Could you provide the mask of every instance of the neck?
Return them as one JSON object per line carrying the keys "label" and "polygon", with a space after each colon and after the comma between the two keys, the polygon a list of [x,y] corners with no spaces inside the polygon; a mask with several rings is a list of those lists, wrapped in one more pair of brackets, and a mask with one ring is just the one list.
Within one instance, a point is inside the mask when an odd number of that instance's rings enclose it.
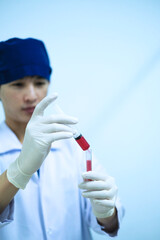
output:
{"label": "neck", "polygon": [[21,143],[23,143],[24,137],[26,126],[27,124],[26,123],[16,122],[12,122],[12,124],[8,121],[6,119],[6,123],[8,126],[15,134]]}

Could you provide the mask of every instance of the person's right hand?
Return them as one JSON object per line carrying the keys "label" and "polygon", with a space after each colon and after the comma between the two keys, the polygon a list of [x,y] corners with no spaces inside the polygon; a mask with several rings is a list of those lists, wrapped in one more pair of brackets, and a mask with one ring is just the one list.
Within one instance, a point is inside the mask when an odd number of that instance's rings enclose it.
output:
{"label": "person's right hand", "polygon": [[78,119],[65,115],[59,114],[61,115],[52,115],[45,117],[43,114],[47,106],[57,98],[57,94],[53,96],[49,96],[44,98],[36,107],[30,120],[27,125],[26,129],[23,143],[22,150],[18,158],[12,163],[10,165],[7,171],[7,176],[9,181],[18,188],[24,189],[30,178],[35,171],[38,170],[44,160],[48,154],[50,150],[52,142],[57,140],[69,138],[73,136],[74,130],[70,127],[66,125],[76,124]]}

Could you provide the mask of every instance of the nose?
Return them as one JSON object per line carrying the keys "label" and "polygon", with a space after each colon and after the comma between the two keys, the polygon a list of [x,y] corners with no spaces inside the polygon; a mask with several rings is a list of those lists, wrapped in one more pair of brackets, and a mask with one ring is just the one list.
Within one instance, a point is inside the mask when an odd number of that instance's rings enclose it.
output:
{"label": "nose", "polygon": [[24,96],[24,101],[27,102],[35,102],[37,99],[37,95],[35,87],[33,84],[29,84],[26,89]]}

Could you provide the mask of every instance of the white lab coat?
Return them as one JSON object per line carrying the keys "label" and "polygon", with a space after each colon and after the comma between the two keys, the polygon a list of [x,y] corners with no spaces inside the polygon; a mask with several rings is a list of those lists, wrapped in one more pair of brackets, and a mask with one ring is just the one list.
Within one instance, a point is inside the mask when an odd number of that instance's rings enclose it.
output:
{"label": "white lab coat", "polygon": [[[53,143],[51,150],[41,167],[39,177],[37,171],[32,177],[24,190],[20,189],[12,201],[0,216],[0,240],[52,240],[88,240],[92,239],[90,232],[90,228],[102,234],[107,235],[101,228],[92,212],[90,200],[82,197],[78,185],[82,181],[81,174],[85,158],[84,153],[73,139],[69,140],[61,140]],[[21,144],[15,135],[7,126],[4,122],[0,126],[0,174],[2,174],[8,167],[10,163],[16,159],[20,152],[22,146]],[[123,209],[118,199],[116,204],[118,211],[119,222],[120,222],[123,214]],[[93,167],[96,168],[103,169],[96,163]]]}

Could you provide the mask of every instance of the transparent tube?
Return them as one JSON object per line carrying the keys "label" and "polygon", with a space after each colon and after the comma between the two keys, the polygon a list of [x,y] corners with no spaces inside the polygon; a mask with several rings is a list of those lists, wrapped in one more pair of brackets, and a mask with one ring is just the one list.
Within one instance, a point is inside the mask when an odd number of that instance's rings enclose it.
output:
{"label": "transparent tube", "polygon": [[[83,151],[85,151],[89,149],[90,147],[90,145],[89,144],[83,136],[75,127],[68,125],[69,126],[74,129],[76,133],[73,135],[74,138],[79,145]],[[54,109],[57,113],[64,114],[64,113],[60,107],[56,104],[54,104]]]}
{"label": "transparent tube", "polygon": [[92,169],[92,151],[90,147],[89,149],[88,149],[84,152],[86,152],[86,171],[91,171]]}
{"label": "transparent tube", "polygon": [[89,149],[90,145],[89,144],[80,132],[78,137],[74,136],[76,135],[73,136],[76,141],[82,149],[84,151],[88,149]]}
{"label": "transparent tube", "polygon": [[[92,171],[92,151],[90,147],[89,149],[88,149],[85,151],[86,155],[86,171]],[[87,179],[84,181],[93,181],[91,179]]]}

